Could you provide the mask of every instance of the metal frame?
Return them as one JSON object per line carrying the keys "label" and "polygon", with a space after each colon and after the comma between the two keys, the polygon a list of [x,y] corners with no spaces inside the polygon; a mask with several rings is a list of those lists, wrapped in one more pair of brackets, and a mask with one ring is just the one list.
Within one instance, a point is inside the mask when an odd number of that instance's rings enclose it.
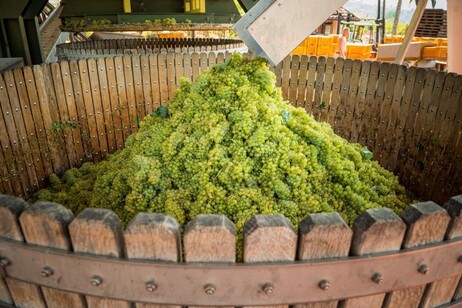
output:
{"label": "metal frame", "polygon": [[426,284],[447,277],[462,274],[462,240],[449,241],[419,249],[406,250],[392,254],[387,254],[370,257],[356,257],[326,261],[254,264],[203,264],[167,263],[148,261],[137,261],[80,254],[31,245],[0,238],[0,250],[1,262],[6,276],[35,284],[78,293],[137,302],[187,305],[218,306],[273,305],[313,302],[363,296]]}

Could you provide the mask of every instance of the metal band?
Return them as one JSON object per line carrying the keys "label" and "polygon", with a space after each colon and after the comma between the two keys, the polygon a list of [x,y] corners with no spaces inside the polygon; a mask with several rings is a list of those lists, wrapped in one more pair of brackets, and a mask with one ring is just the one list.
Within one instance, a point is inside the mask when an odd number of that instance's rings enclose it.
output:
{"label": "metal band", "polygon": [[[258,264],[183,264],[138,261],[101,257],[66,252],[0,239],[0,253],[6,276],[40,285],[78,293],[137,302],[185,305],[223,305],[230,306],[291,304],[348,298],[380,293],[429,283],[436,280],[462,273],[462,240],[445,242],[420,249],[406,250],[398,253],[369,257],[339,259],[330,261]],[[50,275],[42,275],[46,267],[46,272]]]}

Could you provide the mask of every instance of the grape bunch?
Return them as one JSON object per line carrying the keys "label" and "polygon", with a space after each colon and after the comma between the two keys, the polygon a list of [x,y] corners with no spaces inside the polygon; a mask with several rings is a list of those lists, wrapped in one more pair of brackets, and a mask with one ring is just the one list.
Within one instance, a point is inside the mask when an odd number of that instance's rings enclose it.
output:
{"label": "grape bunch", "polygon": [[141,122],[139,131],[128,138],[124,149],[112,155],[106,160],[97,164],[86,163],[81,168],[68,170],[61,179],[55,176],[50,177],[51,187],[36,194],[36,198],[60,202],[78,212],[85,207],[107,208],[115,211],[126,225],[138,212],[158,212],[170,214],[183,225],[199,214],[224,214],[234,222],[240,235],[245,222],[255,214],[283,214],[296,225],[310,213],[337,211],[350,224],[363,211],[370,208],[389,207],[399,214],[411,200],[395,176],[371,160],[370,153],[358,144],[351,144],[335,134],[327,123],[319,123],[303,109],[295,107],[283,100],[280,89],[275,86],[275,75],[269,71],[265,60],[259,58],[248,60],[236,54],[223,64],[218,65],[200,75],[195,83],[183,78],[172,100],[149,115]]}

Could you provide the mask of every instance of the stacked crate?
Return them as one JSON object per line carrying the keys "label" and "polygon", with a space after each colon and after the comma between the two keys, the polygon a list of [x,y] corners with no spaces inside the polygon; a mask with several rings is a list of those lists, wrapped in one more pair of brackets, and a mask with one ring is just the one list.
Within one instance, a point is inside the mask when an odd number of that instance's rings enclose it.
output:
{"label": "stacked crate", "polygon": [[447,11],[440,9],[426,9],[422,17],[418,27],[416,31],[415,36],[428,37],[434,37],[447,38]]}

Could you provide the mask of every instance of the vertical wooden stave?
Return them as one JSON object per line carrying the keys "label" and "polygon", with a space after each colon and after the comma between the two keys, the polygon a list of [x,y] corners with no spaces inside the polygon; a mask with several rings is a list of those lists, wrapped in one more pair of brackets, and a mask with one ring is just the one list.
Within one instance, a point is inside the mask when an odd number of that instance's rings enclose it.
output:
{"label": "vertical wooden stave", "polygon": [[318,58],[315,56],[311,56],[309,61],[308,72],[307,83],[307,87],[305,101],[305,109],[309,114],[313,114],[313,104],[315,88],[316,74]]}
{"label": "vertical wooden stave", "polygon": [[[287,218],[280,214],[273,215],[256,215],[250,218],[244,225],[244,256],[243,258],[245,263],[272,262],[288,261],[290,262],[295,260],[297,244],[297,236],[291,223]],[[276,308],[288,307],[288,305],[280,305],[276,306],[263,306],[266,307]],[[278,289],[277,284],[273,288]]]}
{"label": "vertical wooden stave", "polygon": [[353,138],[357,139],[357,133],[354,129],[353,121],[354,122],[355,115],[358,111],[357,106],[358,101],[357,97],[358,97],[359,82],[361,75],[361,71],[363,62],[359,60],[354,60],[353,62],[351,76],[351,82],[349,86],[346,106],[344,122],[344,133],[343,137],[350,141]]}
{"label": "vertical wooden stave", "polygon": [[297,55],[293,55],[292,58],[291,66],[289,83],[288,90],[288,97],[289,103],[290,103],[295,106],[296,106],[297,89],[299,81],[300,65],[300,57]]}
{"label": "vertical wooden stave", "polygon": [[[318,260],[322,259],[331,258],[347,257],[349,252],[352,236],[352,231],[347,225],[338,213],[327,213],[311,214],[299,223],[298,231],[297,260],[302,261]],[[313,303],[301,304],[293,306],[296,308],[337,308],[338,300]]]}
{"label": "vertical wooden stave", "polygon": [[282,95],[285,100],[289,98],[289,97],[290,75],[292,58],[291,56],[288,56],[283,59],[282,63],[281,78],[281,84],[280,86],[282,91]]}
{"label": "vertical wooden stave", "polygon": [[113,106],[114,112],[117,117],[120,113],[121,122],[122,126],[120,128],[123,134],[124,142],[130,136],[131,132],[130,119],[129,112],[127,95],[125,82],[124,67],[124,62],[122,57],[114,57],[114,65],[117,88],[118,102],[117,106]]}
{"label": "vertical wooden stave", "polygon": [[338,58],[335,62],[335,68],[331,93],[331,98],[329,108],[329,123],[334,131],[337,131],[335,122],[336,120],[336,116],[340,101],[340,93],[342,78],[344,62],[345,62],[343,58]]}
{"label": "vertical wooden stave", "polygon": [[[353,225],[353,239],[351,249],[351,255],[356,256],[360,256],[395,251],[399,251],[405,235],[406,227],[405,223],[392,210],[383,208],[381,209],[370,209],[360,215],[355,221]],[[385,293],[343,300],[341,307],[347,308],[350,307],[381,307],[385,297]],[[384,276],[386,280],[386,273],[377,273]],[[374,273],[370,273],[372,279]],[[366,275],[369,273],[363,273]]]}
{"label": "vertical wooden stave", "polygon": [[316,120],[320,121],[321,114],[322,110],[326,108],[325,104],[322,104],[322,99],[321,101],[324,84],[324,77],[326,69],[326,58],[324,57],[319,57],[318,60],[316,74],[316,78],[314,86],[313,112],[314,116],[315,116]]}
{"label": "vertical wooden stave", "polygon": [[[122,226],[120,220],[114,212],[104,209],[86,208],[71,222],[68,228],[73,248],[75,252],[92,254],[118,258],[124,258],[125,254],[125,249]],[[92,296],[86,296],[88,308],[97,307],[104,307],[127,308],[131,307],[130,303],[124,301]],[[96,238],[94,234],[100,235]],[[105,277],[101,277],[103,282]],[[109,280],[107,283],[111,283]]]}
{"label": "vertical wooden stave", "polygon": [[[309,58],[308,57],[304,55],[300,57],[299,72],[298,84],[297,95],[295,102],[295,106],[304,108],[305,104],[306,85],[307,81],[308,65]],[[276,74],[276,79],[280,78]]]}
{"label": "vertical wooden stave", "polygon": [[320,120],[328,122],[329,120],[330,107],[331,95],[333,87],[333,79],[335,71],[335,59],[332,57],[327,58],[325,73],[324,83],[322,91],[321,104],[322,108],[321,111],[321,116]]}
{"label": "vertical wooden stave", "polygon": [[[11,240],[23,242],[24,238],[19,221],[19,216],[29,205],[21,198],[0,195],[0,237],[6,238]],[[6,302],[11,301],[17,306],[28,308],[45,308],[46,306],[39,286],[7,277],[5,280],[9,294],[5,292],[5,289],[1,289],[4,293],[0,294],[1,299]]]}
{"label": "vertical wooden stave", "polygon": [[158,81],[160,89],[160,103],[163,107],[164,106],[166,105],[169,99],[168,87],[167,64],[167,56],[164,54],[159,54],[158,57],[158,63],[159,77]]}
{"label": "vertical wooden stave", "polygon": [[[210,263],[234,263],[236,256],[236,235],[235,226],[225,215],[199,215],[193,220],[186,225],[183,238],[185,263],[191,263],[205,262]],[[203,287],[212,286],[217,289],[215,292],[226,292],[224,286],[215,285],[213,279]]]}
{"label": "vertical wooden stave", "polygon": [[[406,224],[407,228],[402,247],[403,249],[413,248],[434,243],[441,242],[444,238],[450,219],[447,212],[436,204],[430,201],[410,205],[403,213],[401,217]],[[417,287],[409,288],[391,292],[386,297],[384,303],[384,307],[417,307],[420,302],[426,286],[422,285]]]}
{"label": "vertical wooden stave", "polygon": [[148,115],[153,112],[153,100],[151,84],[150,70],[151,68],[149,64],[149,56],[147,55],[142,55],[140,59],[141,70],[142,78],[142,84],[143,98],[145,110],[145,114],[143,115]]}
{"label": "vertical wooden stave", "polygon": [[129,116],[129,123],[126,124],[130,132],[130,133],[134,133],[138,131],[137,118],[137,109],[135,97],[134,86],[134,77],[133,75],[134,65],[132,61],[133,56],[124,55],[122,59],[123,59],[123,68],[125,85],[126,93],[126,103],[127,109]]}
{"label": "vertical wooden stave", "polygon": [[[72,212],[59,204],[51,202],[37,202],[24,210],[19,219],[26,243],[69,251],[71,250],[71,243],[68,234],[67,228],[73,217]],[[46,287],[41,288],[47,307],[51,308],[70,307],[86,307],[85,301],[82,295],[75,293],[67,292]],[[53,273],[52,277],[46,277],[43,279],[52,279],[57,275],[63,275],[66,273]],[[48,264],[52,270],[54,265]]]}
{"label": "vertical wooden stave", "polygon": [[146,109],[143,92],[143,86],[141,68],[141,62],[140,56],[132,57],[133,80],[135,99],[134,103],[136,104],[136,126],[139,127],[139,122],[143,120],[143,119],[146,114]]}
{"label": "vertical wooden stave", "polygon": [[[126,245],[127,257],[129,259],[165,261],[166,262],[177,262],[181,261],[181,248],[180,227],[177,221],[170,216],[165,214],[149,213],[138,213],[128,225],[125,231],[124,236]],[[162,305],[142,303],[135,303],[135,307],[140,308],[177,308],[181,306]],[[146,284],[151,283],[156,286],[156,277],[151,277],[149,272],[145,278]]]}

